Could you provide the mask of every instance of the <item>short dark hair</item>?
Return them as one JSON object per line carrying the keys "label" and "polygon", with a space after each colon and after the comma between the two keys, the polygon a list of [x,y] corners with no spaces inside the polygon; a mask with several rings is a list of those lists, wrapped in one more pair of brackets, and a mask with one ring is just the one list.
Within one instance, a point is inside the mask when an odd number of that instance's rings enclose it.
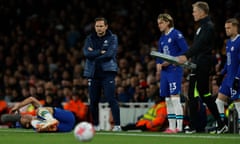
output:
{"label": "short dark hair", "polygon": [[228,19],[227,19],[225,23],[231,23],[232,25],[233,26],[237,28],[237,32],[240,33],[239,25],[240,27],[239,22],[237,18],[230,18]]}
{"label": "short dark hair", "polygon": [[209,6],[207,2],[199,1],[197,2],[192,5],[193,7],[197,7],[203,11],[207,14],[209,13]]}
{"label": "short dark hair", "polygon": [[230,23],[234,26],[240,27],[239,26],[239,21],[235,18],[230,18],[228,19],[227,19],[225,23]]}
{"label": "short dark hair", "polygon": [[106,18],[102,17],[99,17],[95,18],[94,22],[96,23],[98,21],[104,21],[104,24],[107,25],[108,25],[108,22]]}

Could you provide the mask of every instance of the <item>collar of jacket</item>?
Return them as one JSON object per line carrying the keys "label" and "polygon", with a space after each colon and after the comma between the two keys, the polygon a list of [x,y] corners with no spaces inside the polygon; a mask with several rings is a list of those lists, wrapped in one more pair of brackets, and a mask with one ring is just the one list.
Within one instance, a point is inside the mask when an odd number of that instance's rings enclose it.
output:
{"label": "collar of jacket", "polygon": [[200,25],[202,25],[207,22],[210,21],[210,17],[208,16],[206,16],[206,17],[200,20],[199,21]]}

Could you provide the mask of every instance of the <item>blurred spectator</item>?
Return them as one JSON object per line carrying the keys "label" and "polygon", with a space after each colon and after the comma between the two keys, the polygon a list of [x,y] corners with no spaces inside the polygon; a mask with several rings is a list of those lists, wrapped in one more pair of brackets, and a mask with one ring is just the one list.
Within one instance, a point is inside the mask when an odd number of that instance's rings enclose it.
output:
{"label": "blurred spectator", "polygon": [[[0,118],[1,116],[1,115],[9,112],[9,108],[7,103],[4,99],[4,95],[3,97],[1,90],[0,93]],[[1,120],[0,123],[1,124],[2,124]]]}
{"label": "blurred spectator", "polygon": [[118,101],[118,102],[122,103],[127,102],[131,102],[132,100],[132,99],[127,93],[125,89],[127,89],[123,86],[119,85],[120,86],[116,86],[116,93]]}
{"label": "blurred spectator", "polygon": [[136,88],[138,87],[139,81],[137,76],[135,75],[134,75],[130,78],[130,82],[127,88],[126,89],[128,90],[126,90],[128,94],[131,99],[131,101],[134,101],[134,96],[136,92]]}
{"label": "blurred spectator", "polygon": [[69,111],[73,112],[76,119],[76,124],[82,121],[86,121],[89,120],[87,116],[88,108],[88,106],[83,102],[82,97],[79,93],[75,91],[74,93],[73,91],[73,94],[71,98],[68,102],[64,103],[63,107],[65,110],[69,110]]}

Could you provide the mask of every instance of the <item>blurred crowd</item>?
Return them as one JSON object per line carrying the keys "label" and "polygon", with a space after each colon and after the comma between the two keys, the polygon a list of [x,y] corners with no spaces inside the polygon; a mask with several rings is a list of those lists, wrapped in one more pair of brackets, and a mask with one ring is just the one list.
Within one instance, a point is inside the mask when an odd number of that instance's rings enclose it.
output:
{"label": "blurred crowd", "polygon": [[[27,97],[32,96],[44,101],[44,105],[49,106],[61,107],[75,97],[84,102],[88,102],[87,81],[82,75],[85,60],[82,50],[84,40],[86,35],[92,31],[94,18],[98,16],[105,16],[109,21],[111,30],[118,35],[119,42],[118,57],[119,70],[116,80],[116,96],[120,102],[151,102],[156,95],[159,95],[159,75],[156,75],[156,68],[155,59],[150,56],[150,51],[157,48],[157,43],[160,33],[157,27],[157,14],[164,12],[168,12],[174,17],[175,23],[175,27],[182,31],[187,40],[190,45],[193,38],[195,26],[192,17],[192,3],[195,1],[185,0],[180,1],[172,0],[151,1],[139,0],[134,1],[120,0],[109,1],[93,0],[84,1],[80,0],[41,0],[37,1],[33,0],[1,0],[0,5],[0,93],[0,99],[9,102],[17,102],[22,100]],[[209,1],[210,11],[210,15],[215,24],[217,33],[216,46],[213,52],[213,57],[215,64],[212,74],[212,83],[211,87],[213,94],[217,94],[218,90],[218,82],[215,74],[221,69],[224,63],[224,46],[225,38],[224,23],[227,18],[232,17],[240,17],[239,9],[240,5],[238,0],[225,0]],[[188,80],[188,70],[186,69],[183,79],[182,92],[182,96],[187,96]]]}

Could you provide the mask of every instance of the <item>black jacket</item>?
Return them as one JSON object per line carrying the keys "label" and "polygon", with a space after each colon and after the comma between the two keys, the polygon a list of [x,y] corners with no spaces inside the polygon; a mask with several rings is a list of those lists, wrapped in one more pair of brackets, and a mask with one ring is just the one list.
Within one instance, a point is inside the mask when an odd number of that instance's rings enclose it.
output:
{"label": "black jacket", "polygon": [[205,17],[205,18],[200,20],[199,23],[200,25],[195,34],[192,46],[189,49],[184,55],[188,58],[191,58],[192,62],[196,63],[199,66],[206,66],[212,63],[212,49],[214,48],[215,34],[214,26],[212,22],[209,17]]}

